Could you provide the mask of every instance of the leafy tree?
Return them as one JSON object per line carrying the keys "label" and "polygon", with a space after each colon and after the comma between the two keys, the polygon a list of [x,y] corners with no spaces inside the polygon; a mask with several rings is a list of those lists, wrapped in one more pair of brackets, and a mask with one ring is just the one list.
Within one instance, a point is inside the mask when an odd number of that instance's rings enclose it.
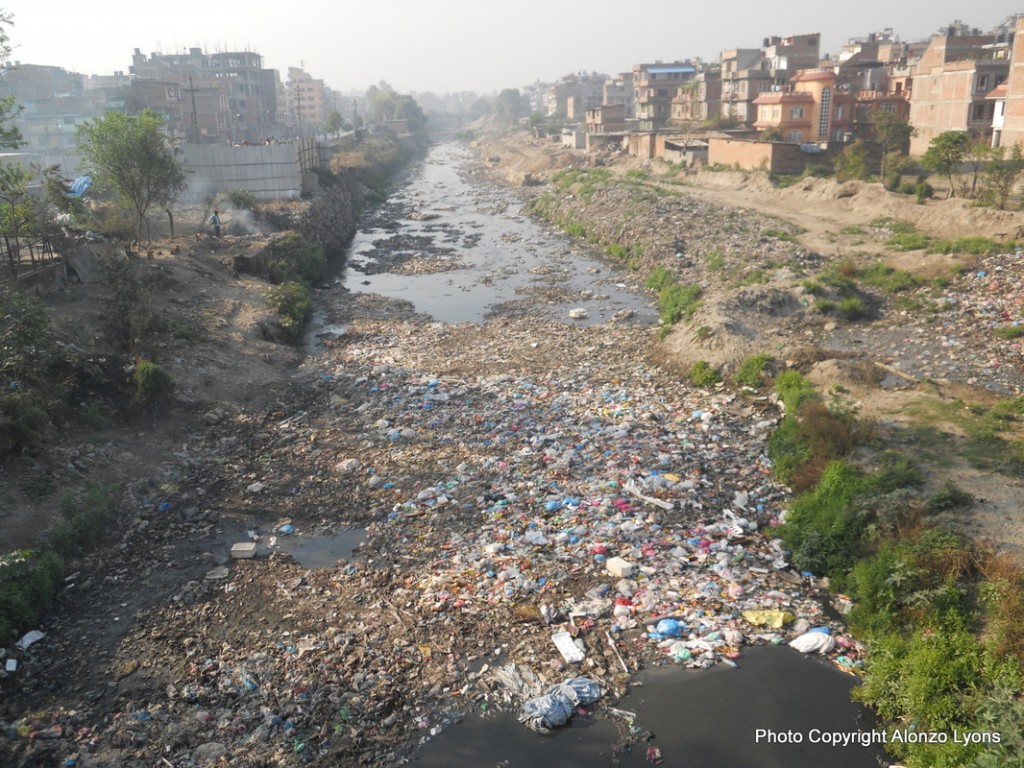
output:
{"label": "leafy tree", "polygon": [[866,146],[863,140],[858,140],[844,149],[841,154],[837,155],[834,160],[834,167],[837,180],[844,181],[866,179],[868,175]]}
{"label": "leafy tree", "polygon": [[882,148],[883,154],[881,173],[884,180],[889,165],[887,156],[891,153],[898,153],[904,156],[909,150],[910,140],[917,134],[917,130],[911,125],[906,118],[894,112],[888,112],[881,110],[872,110],[871,117],[875,131],[876,139]]}
{"label": "leafy tree", "polygon": [[136,217],[135,237],[141,237],[144,223],[148,237],[150,233],[147,213],[154,204],[168,211],[185,184],[185,175],[176,150],[161,131],[162,117],[151,110],[147,109],[135,115],[112,111],[77,128],[77,143],[85,166],[89,168],[97,183],[112,189],[125,207],[133,209]]}
{"label": "leafy tree", "polygon": [[1016,143],[1007,152],[1007,147],[1003,146],[990,150],[990,159],[984,164],[983,170],[987,195],[991,197],[993,203],[1001,210],[1005,209],[1009,197],[1024,167],[1024,148],[1020,143]]}
{"label": "leafy tree", "polygon": [[947,198],[955,196],[955,189],[953,179],[953,174],[963,163],[971,141],[971,135],[964,131],[946,131],[933,138],[921,159],[921,163],[926,169],[946,175],[949,185]]}
{"label": "leafy tree", "polygon": [[[0,99],[0,149],[12,149],[21,146],[25,143],[19,129],[15,126],[6,126],[5,124],[14,118],[21,111],[21,107],[17,105],[14,97],[10,96]],[[13,17],[9,12],[0,11],[0,61],[7,61],[12,51],[6,27],[13,26]]]}
{"label": "leafy tree", "polygon": [[985,162],[989,157],[992,149],[986,139],[982,136],[975,136],[971,142],[966,153],[966,162],[971,170],[971,181],[970,192],[972,195],[976,192],[978,179],[982,168]]}
{"label": "leafy tree", "polygon": [[526,111],[523,99],[518,89],[514,89],[509,88],[501,91],[495,99],[494,108],[497,117],[505,124],[510,124],[520,117],[526,114]]}
{"label": "leafy tree", "polygon": [[340,135],[344,127],[344,119],[338,110],[333,109],[328,112],[323,127],[326,134],[331,134]]}

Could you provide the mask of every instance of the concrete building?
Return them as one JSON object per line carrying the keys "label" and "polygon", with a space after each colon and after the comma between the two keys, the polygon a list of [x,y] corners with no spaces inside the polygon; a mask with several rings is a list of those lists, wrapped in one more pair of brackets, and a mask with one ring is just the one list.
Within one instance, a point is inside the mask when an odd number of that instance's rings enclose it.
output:
{"label": "concrete building", "polygon": [[671,120],[675,123],[705,123],[716,120],[721,116],[721,87],[722,83],[720,67],[716,65],[696,73],[692,81],[679,86],[671,107]]}
{"label": "concrete building", "polygon": [[783,89],[790,77],[800,70],[817,68],[820,56],[820,35],[816,33],[782,37],[776,36],[765,38],[761,49],[730,49],[721,54],[721,117],[745,126],[752,125],[757,119],[758,112],[753,102],[763,93]]}
{"label": "concrete building", "polygon": [[632,72],[626,72],[605,80],[601,104],[605,106],[622,106],[624,119],[631,120],[635,118],[635,96]]}
{"label": "concrete building", "polygon": [[633,80],[638,130],[654,132],[664,129],[672,116],[672,103],[681,85],[692,81],[697,72],[696,66],[689,62],[677,62],[669,64],[636,64],[633,68]]}
{"label": "concrete building", "polygon": [[[1010,71],[1010,43],[999,41],[995,35],[978,35],[942,34],[933,37],[913,72],[913,86],[909,109],[910,122],[918,130],[909,147],[912,154],[922,155],[936,136],[947,131],[968,131],[980,136],[991,137],[995,103],[987,97],[992,90],[1006,80]],[[949,32],[960,32],[959,28],[950,27]]]}
{"label": "concrete building", "polygon": [[[143,54],[136,47],[129,72],[137,79],[176,83],[180,86],[183,102],[182,110],[189,140],[202,143],[237,143],[242,141],[259,142],[281,129],[277,119],[277,71],[262,68],[262,55],[249,51],[224,52],[208,54],[199,48],[191,48],[184,54]],[[193,109],[193,97],[197,103]]]}
{"label": "concrete building", "polygon": [[1018,142],[1024,142],[1024,18],[1017,19],[1009,63],[1008,75],[1005,83],[997,85],[987,94],[986,99],[992,106],[993,115],[991,143],[993,147],[1010,146]]}
{"label": "concrete building", "polygon": [[316,79],[300,67],[289,67],[285,90],[287,104],[288,126],[294,134],[303,136],[314,135],[321,131],[328,112],[332,107],[332,91],[325,85],[323,80]]}
{"label": "concrete building", "polygon": [[853,111],[853,95],[847,91],[838,91],[836,87],[837,75],[832,70],[810,70],[794,74],[785,90],[762,93],[754,100],[759,116],[754,126],[760,131],[778,131],[784,141],[801,144],[824,143],[843,140],[848,133]]}

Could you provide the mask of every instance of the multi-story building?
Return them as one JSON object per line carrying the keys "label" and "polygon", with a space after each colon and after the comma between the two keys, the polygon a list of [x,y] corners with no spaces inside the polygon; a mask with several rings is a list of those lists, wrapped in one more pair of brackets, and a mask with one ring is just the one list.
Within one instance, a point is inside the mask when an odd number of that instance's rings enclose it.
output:
{"label": "multi-story building", "polygon": [[1015,20],[1016,25],[1012,45],[1007,80],[989,91],[986,98],[993,110],[991,143],[993,147],[1011,146],[1019,142],[1024,143],[1024,16]]}
{"label": "multi-story building", "polygon": [[655,132],[664,129],[672,116],[672,103],[681,85],[690,82],[697,72],[696,66],[689,62],[677,62],[670,64],[636,64],[633,68],[633,81],[638,127],[640,131]]}
{"label": "multi-story building", "polygon": [[333,106],[332,91],[325,85],[323,80],[316,79],[299,67],[289,67],[287,81],[285,87],[288,115],[288,125],[297,135],[314,135],[321,131],[328,112]]}
{"label": "multi-story building", "polygon": [[257,142],[278,130],[276,84],[279,78],[276,70],[263,69],[261,54],[247,51],[206,54],[199,48],[190,48],[186,54],[166,54],[152,53],[148,57],[135,48],[130,71],[137,79],[179,84],[183,103],[181,112],[185,115],[186,133],[190,141],[209,143],[250,141]]}
{"label": "multi-story building", "polygon": [[817,68],[819,62],[820,36],[816,33],[782,37],[776,36],[765,38],[761,49],[730,49],[721,54],[721,117],[745,125],[751,125],[757,120],[758,112],[754,102],[760,94],[783,88],[791,76],[800,70]]}
{"label": "multi-story building", "polygon": [[987,98],[992,90],[1006,80],[1010,70],[1010,43],[993,35],[961,35],[959,27],[951,26],[946,32],[933,37],[913,72],[913,85],[909,111],[910,121],[917,131],[909,149],[915,154],[923,154],[936,136],[947,131],[967,131],[990,138],[995,107],[994,101]]}
{"label": "multi-story building", "polygon": [[680,85],[672,101],[671,116],[672,121],[678,123],[706,122],[717,120],[721,115],[721,68],[715,65],[696,73],[692,81]]}
{"label": "multi-story building", "polygon": [[601,104],[605,106],[622,106],[624,120],[631,120],[635,118],[635,97],[632,72],[626,72],[610,78],[606,79],[604,84]]}
{"label": "multi-story building", "polygon": [[774,130],[780,133],[784,141],[799,143],[826,143],[830,141],[842,141],[848,132],[852,118],[854,97],[849,91],[841,91],[836,89],[837,75],[832,70],[806,70],[793,75],[786,89],[763,93],[754,100],[759,114],[754,126],[760,131]]}

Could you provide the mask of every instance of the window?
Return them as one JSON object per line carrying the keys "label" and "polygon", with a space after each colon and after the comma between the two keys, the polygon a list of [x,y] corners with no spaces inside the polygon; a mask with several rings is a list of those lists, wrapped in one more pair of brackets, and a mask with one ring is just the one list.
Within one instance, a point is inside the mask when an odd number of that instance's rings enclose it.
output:
{"label": "window", "polygon": [[804,117],[804,107],[794,107],[790,109],[790,119],[799,119]]}
{"label": "window", "polygon": [[844,118],[845,106],[843,105],[837,105],[836,110],[836,119],[841,120]]}
{"label": "window", "polygon": [[790,130],[787,135],[787,140],[791,142],[800,143],[803,141],[803,135],[802,131],[798,130]]}
{"label": "window", "polygon": [[826,138],[828,135],[828,130],[830,122],[831,108],[831,88],[827,87],[822,89],[819,119],[818,134],[819,138]]}
{"label": "window", "polygon": [[989,86],[989,75],[980,75],[977,77],[976,92],[986,92],[990,89]]}

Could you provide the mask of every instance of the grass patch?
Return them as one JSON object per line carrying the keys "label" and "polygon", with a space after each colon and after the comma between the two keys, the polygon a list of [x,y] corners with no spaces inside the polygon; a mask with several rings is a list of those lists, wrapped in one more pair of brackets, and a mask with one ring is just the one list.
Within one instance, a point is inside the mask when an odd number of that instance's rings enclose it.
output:
{"label": "grass patch", "polygon": [[1024,337],[1024,325],[1010,325],[996,328],[994,332],[997,337],[1006,340],[1013,340]]}
{"label": "grass patch", "polygon": [[645,286],[653,291],[658,292],[675,283],[675,278],[671,271],[663,266],[659,266],[652,271],[645,280]]}
{"label": "grass patch", "polygon": [[722,253],[716,250],[706,254],[703,258],[706,268],[710,271],[714,272],[724,270],[726,263],[725,258]]}
{"label": "grass patch", "polygon": [[893,268],[880,262],[876,262],[859,270],[857,274],[858,279],[867,284],[880,289],[890,294],[910,290],[922,284],[921,280],[909,272]]}
{"label": "grass patch", "polygon": [[776,228],[772,228],[761,231],[762,237],[771,237],[781,241],[796,243],[797,241],[797,236],[790,232]]}
{"label": "grass patch", "polygon": [[689,322],[701,305],[701,290],[699,286],[691,285],[677,285],[668,285],[660,291],[658,302],[659,314],[662,321],[670,326],[684,319]]}
{"label": "grass patch", "polygon": [[732,377],[735,384],[754,388],[758,388],[764,384],[767,370],[773,359],[768,355],[762,353],[749,356],[743,361]]}
{"label": "grass patch", "polygon": [[701,360],[696,362],[692,367],[689,376],[691,383],[697,386],[706,388],[714,386],[722,382],[722,378],[720,374],[710,363]]}

